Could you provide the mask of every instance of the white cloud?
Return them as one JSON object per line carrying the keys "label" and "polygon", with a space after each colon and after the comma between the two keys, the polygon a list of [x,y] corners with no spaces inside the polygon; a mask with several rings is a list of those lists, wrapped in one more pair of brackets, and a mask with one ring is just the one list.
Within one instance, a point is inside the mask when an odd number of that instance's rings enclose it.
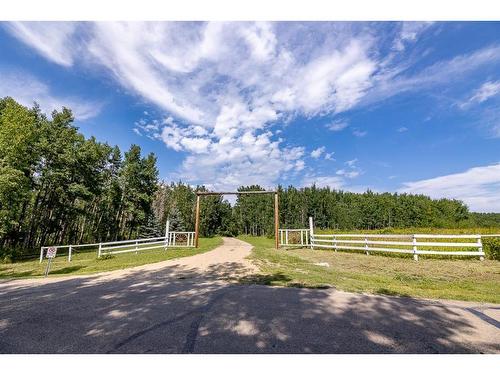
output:
{"label": "white cloud", "polygon": [[[420,90],[438,85],[447,85],[459,75],[464,77],[467,73],[500,59],[500,47],[493,46],[435,64],[416,73],[406,74],[408,66],[401,66],[391,60],[381,60],[376,25],[361,23],[337,23],[169,22],[100,22],[94,23],[13,23],[6,28],[16,37],[51,61],[66,67],[80,64],[101,74],[111,75],[128,92],[156,105],[174,118],[169,121],[136,125],[137,131],[164,142],[168,148],[188,153],[178,173],[191,183],[202,183],[234,187],[246,181],[273,184],[283,177],[305,168],[303,147],[288,147],[284,140],[274,138],[270,125],[288,122],[296,116],[312,117],[338,114],[359,106],[373,103],[404,92]],[[397,37],[403,45],[416,40],[425,27],[414,24],[402,24]],[[347,128],[347,123],[338,121],[328,126],[333,132]],[[353,135],[365,136],[368,132],[354,129]]]}
{"label": "white cloud", "polygon": [[500,123],[496,123],[498,124],[493,125],[492,130],[491,128],[492,134],[492,136],[495,138],[500,138]]}
{"label": "white cloud", "polygon": [[192,138],[186,137],[181,140],[181,143],[187,151],[189,151],[198,154],[207,152],[209,147],[211,143],[209,139],[203,138],[197,138],[199,137]]}
{"label": "white cloud", "polygon": [[408,131],[408,128],[403,126],[403,127],[398,128],[397,131],[397,132],[401,132],[400,133]]}
{"label": "white cloud", "polygon": [[460,108],[464,109],[468,107],[473,104],[481,103],[499,94],[500,92],[500,81],[488,81],[483,84],[477,89],[475,90],[470,98],[464,102],[460,104]]}
{"label": "white cloud", "polygon": [[155,123],[151,124],[145,121],[138,121],[138,127],[154,138],[162,140],[166,146],[174,150],[187,152],[188,154],[179,171],[171,177],[192,181],[203,181],[208,187],[216,189],[229,189],[241,185],[257,183],[266,187],[272,186],[277,179],[284,174],[294,174],[304,169],[305,165],[303,160],[304,152],[304,147],[281,147],[281,141],[272,139],[273,135],[268,131],[249,129],[242,133],[240,128],[230,128],[233,132],[227,132],[220,136],[215,131],[209,132],[198,126],[188,126],[182,127],[171,118],[167,118],[158,128]]}
{"label": "white cloud", "polygon": [[423,33],[426,30],[431,26],[432,26],[433,22],[422,22],[410,21],[408,22],[402,22],[400,32],[396,38],[393,43],[393,48],[398,51],[402,51],[405,49],[405,45],[411,42],[415,42],[419,34]]}
{"label": "white cloud", "polygon": [[301,71],[296,83],[295,93],[301,93],[297,100],[306,113],[315,113],[320,109],[326,109],[336,113],[344,111],[354,106],[370,87],[371,83],[370,76],[375,72],[375,63],[366,57],[366,46],[360,41],[354,40],[342,50],[327,54],[316,59],[307,64]]}
{"label": "white cloud", "polygon": [[335,161],[334,157],[333,159],[334,152],[330,152],[332,153],[326,153],[324,159],[327,160]]}
{"label": "white cloud", "polygon": [[350,167],[355,167],[355,166],[358,161],[358,160],[356,157],[355,159],[349,160],[345,162],[346,165]]}
{"label": "white cloud", "polygon": [[301,184],[303,186],[310,186],[315,185],[318,187],[329,187],[332,189],[341,189],[345,186],[345,182],[343,178],[336,176],[306,176],[303,180]]}
{"label": "white cloud", "polygon": [[500,45],[493,45],[475,51],[470,53],[457,56],[451,59],[439,61],[413,74],[404,74],[405,70],[410,66],[403,66],[400,68],[392,66],[380,68],[373,78],[373,88],[360,101],[358,105],[367,105],[382,101],[394,96],[404,93],[423,91],[434,87],[448,85],[455,80],[457,76],[465,78],[471,73],[483,67],[488,66],[496,62],[500,61]]}
{"label": "white cloud", "polygon": [[33,48],[43,56],[49,60],[58,64],[68,67],[73,64],[74,54],[77,52],[69,45],[73,45],[72,40],[78,24],[70,22],[12,22],[5,25],[8,31],[26,44]]}
{"label": "white cloud", "polygon": [[321,155],[325,152],[326,148],[323,146],[312,151],[310,155],[311,155],[312,158],[317,159],[321,157]]}
{"label": "white cloud", "polygon": [[473,211],[486,212],[500,212],[500,163],[491,165],[472,168],[460,173],[452,174],[419,181],[403,183],[403,187],[398,191],[417,194],[424,194],[436,198],[449,198],[463,200]]}
{"label": "white cloud", "polygon": [[352,134],[357,137],[363,137],[367,135],[368,133],[367,131],[363,131],[358,129],[354,129],[356,130],[353,130]]}
{"label": "white cloud", "polygon": [[[268,184],[276,182],[281,176],[304,169],[303,148],[289,148],[280,140],[274,140],[267,127],[282,118],[299,115],[310,116],[344,111],[355,106],[371,86],[371,77],[378,63],[369,56],[372,41],[366,32],[349,32],[329,26],[319,32],[329,36],[334,30],[338,35],[325,43],[311,46],[306,51],[296,38],[303,33],[301,25],[291,25],[285,30],[275,23],[141,23],[102,22],[98,23],[75,24],[60,29],[59,42],[52,46],[49,37],[59,24],[41,30],[39,25],[24,23],[11,25],[10,30],[14,35],[52,61],[68,67],[78,62],[108,70],[123,87],[164,109],[176,117],[176,123],[136,125],[137,131],[160,140],[174,150],[189,153],[178,173],[194,182],[228,185],[256,179]],[[85,33],[74,34],[77,27],[85,27]],[[203,166],[203,171],[193,170],[192,166]],[[294,157],[289,156],[290,150],[300,150],[293,153]]]}
{"label": "white cloud", "polygon": [[360,172],[357,170],[349,170],[341,169],[336,172],[337,175],[346,177],[347,178],[354,178],[358,176],[359,176]]}
{"label": "white cloud", "polygon": [[351,179],[355,178],[362,174],[364,172],[357,165],[358,160],[356,157],[355,159],[349,160],[345,162],[346,168],[343,168],[336,171],[336,175]]}
{"label": "white cloud", "polygon": [[[371,86],[371,77],[378,64],[368,54],[373,42],[365,31],[353,33],[335,29],[337,37],[306,49],[295,38],[303,33],[301,25],[291,25],[285,30],[273,23],[101,23],[86,24],[86,32],[79,37],[73,36],[71,42],[65,39],[72,35],[69,29],[64,35],[65,45],[49,53],[40,52],[46,57],[63,65],[73,64],[78,58],[85,64],[107,69],[123,87],[164,109],[176,117],[177,121],[159,125],[151,122],[136,125],[136,131],[163,141],[168,148],[189,153],[178,172],[189,181],[229,186],[257,180],[267,184],[274,183],[284,175],[297,172],[305,168],[302,148],[290,148],[281,140],[275,140],[267,128],[271,123],[298,115],[310,116],[344,111],[355,106]],[[39,41],[35,38],[21,38],[18,32],[13,34],[34,48]],[[327,29],[318,31],[328,36],[332,29]],[[32,24],[21,24],[29,30]],[[203,171],[192,169],[202,165]]]}
{"label": "white cloud", "polygon": [[25,72],[0,71],[0,97],[9,96],[25,106],[31,107],[36,100],[43,112],[48,115],[55,110],[60,111],[63,106],[72,109],[74,117],[78,120],[85,120],[97,116],[102,108],[102,104],[84,100],[74,97],[61,97],[52,93],[48,85],[40,81],[36,78]]}
{"label": "white cloud", "polygon": [[328,129],[335,132],[340,131],[344,129],[348,126],[348,123],[346,121],[342,121],[338,120],[326,125],[327,129]]}

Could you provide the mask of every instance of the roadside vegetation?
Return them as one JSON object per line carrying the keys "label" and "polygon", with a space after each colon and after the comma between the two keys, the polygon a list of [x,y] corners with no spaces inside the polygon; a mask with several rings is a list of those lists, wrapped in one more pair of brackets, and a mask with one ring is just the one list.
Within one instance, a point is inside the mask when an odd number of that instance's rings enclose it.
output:
{"label": "roadside vegetation", "polygon": [[[75,252],[72,261],[68,262],[67,254],[61,252],[52,262],[51,269],[49,277],[55,277],[63,275],[68,275],[89,274],[133,267],[151,263],[159,262],[171,259],[185,257],[209,251],[222,244],[222,237],[215,237],[211,238],[200,238],[200,246],[198,249],[194,248],[170,248],[167,250],[159,249],[140,251],[136,254],[135,252],[125,253],[113,255],[103,255],[99,260],[95,251]],[[0,278],[27,278],[43,276],[45,271],[48,260],[46,259],[40,264],[38,259],[34,260],[22,261],[9,264],[0,264]]]}
{"label": "roadside vegetation", "polygon": [[482,262],[477,259],[431,259],[423,257],[416,263],[410,256],[402,257],[391,257],[344,251],[300,249],[275,250],[273,239],[262,237],[240,236],[239,238],[255,246],[250,257],[260,268],[261,274],[247,281],[273,285],[314,288],[333,287],[344,291],[391,295],[500,303],[500,262],[488,259]]}
{"label": "roadside vegetation", "polygon": [[[53,112],[50,117],[43,114],[37,105],[27,108],[10,97],[0,98],[0,262],[12,262],[36,257],[41,246],[91,243],[160,236],[164,233],[166,220],[170,219],[171,231],[191,231],[194,226],[194,207],[197,190],[206,190],[205,186],[192,186],[183,182],[171,183],[160,181],[156,154],[144,154],[138,145],[132,145],[126,150],[83,135],[74,124],[74,118],[70,109],[66,108]],[[472,213],[462,201],[450,199],[435,199],[422,195],[366,192],[355,193],[312,185],[301,188],[278,186],[280,205],[280,222],[283,228],[305,228],[311,215],[317,228],[334,228],[342,230],[421,227],[446,228],[500,227],[500,213]],[[216,235],[273,235],[273,196],[239,196],[233,207],[221,196],[205,197],[201,202],[200,234],[205,237]],[[240,186],[238,190],[263,190],[260,185]]]}

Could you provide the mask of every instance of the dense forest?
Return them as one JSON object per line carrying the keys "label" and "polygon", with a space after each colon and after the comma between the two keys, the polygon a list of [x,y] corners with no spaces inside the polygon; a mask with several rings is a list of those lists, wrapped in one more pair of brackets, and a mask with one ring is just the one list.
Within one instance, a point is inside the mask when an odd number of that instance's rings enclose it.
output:
{"label": "dense forest", "polygon": [[[155,155],[151,153],[143,156],[139,146],[133,144],[124,154],[118,147],[99,142],[93,137],[86,139],[74,124],[72,112],[66,108],[53,112],[50,118],[44,115],[37,106],[28,108],[7,97],[0,100],[0,258],[18,258],[35,254],[41,245],[95,242],[161,235],[168,217],[173,230],[194,230],[194,208],[197,190],[206,190],[203,186],[193,187],[182,182],[168,183],[159,181]],[[312,215],[318,228],[363,229],[418,227],[450,227],[500,226],[500,214],[485,214],[471,213],[461,201],[446,199],[434,200],[422,195],[416,195],[366,192],[362,194],[316,187],[295,188],[279,186],[280,212],[280,226],[287,228],[307,227],[307,217]],[[273,197],[264,195],[239,196],[233,206],[221,197],[208,196],[201,199],[201,236],[250,234],[257,235],[273,235]],[[261,186],[245,186],[238,190],[261,190]]]}

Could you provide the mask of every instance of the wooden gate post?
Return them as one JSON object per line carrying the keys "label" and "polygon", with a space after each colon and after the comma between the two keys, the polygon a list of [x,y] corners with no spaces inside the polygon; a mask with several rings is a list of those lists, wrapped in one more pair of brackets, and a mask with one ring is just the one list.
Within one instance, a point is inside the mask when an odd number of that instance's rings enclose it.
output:
{"label": "wooden gate post", "polygon": [[278,249],[279,247],[279,207],[278,194],[276,191],[275,196],[275,221],[275,248]]}
{"label": "wooden gate post", "polygon": [[200,195],[197,194],[196,201],[195,223],[195,248],[198,248],[199,246],[199,223],[200,203]]}

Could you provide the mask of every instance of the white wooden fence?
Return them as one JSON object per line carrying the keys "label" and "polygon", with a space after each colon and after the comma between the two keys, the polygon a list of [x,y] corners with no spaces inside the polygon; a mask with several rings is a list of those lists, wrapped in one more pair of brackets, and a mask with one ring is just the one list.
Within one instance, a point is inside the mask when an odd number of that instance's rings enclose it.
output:
{"label": "white wooden fence", "polygon": [[[385,252],[413,254],[414,259],[417,260],[419,255],[433,255],[478,256],[483,260],[485,255],[482,248],[481,235],[436,235],[422,234],[400,235],[358,234],[343,234],[323,235],[313,234],[311,237],[311,244],[312,248],[324,248],[348,250],[356,250],[365,252],[367,255],[371,252]],[[473,242],[444,242],[443,239],[473,239]],[[425,241],[429,239],[434,241]],[[436,250],[439,248],[443,250]]]}
{"label": "white wooden fence", "polygon": [[279,236],[280,240],[279,245],[284,247],[305,246],[310,244],[309,235],[309,229],[279,229]]}
{"label": "white wooden fence", "polygon": [[68,262],[71,262],[74,250],[87,247],[87,248],[92,247],[96,248],[98,259],[104,254],[117,254],[142,251],[162,248],[166,250],[169,247],[195,247],[195,232],[191,232],[169,231],[169,222],[167,220],[165,236],[158,237],[117,241],[105,242],[88,244],[74,245],[42,246],[40,253],[40,264],[43,260],[44,254],[49,247],[52,247],[58,249],[68,249]]}
{"label": "white wooden fence", "polygon": [[[418,260],[419,255],[441,255],[464,256],[478,256],[480,260],[484,260],[485,253],[484,253],[481,239],[481,235],[408,234],[315,234],[313,220],[311,216],[309,219],[310,228],[308,230],[302,229],[293,230],[289,229],[280,230],[280,245],[285,246],[305,246],[309,245],[311,249],[318,248],[323,248],[337,250],[345,250],[364,251],[367,255],[371,252],[380,252],[410,254],[413,255],[414,260]],[[305,236],[309,242],[294,243],[290,244],[290,239],[291,233],[300,232],[301,239]],[[500,235],[485,235],[482,237],[497,237]]]}

